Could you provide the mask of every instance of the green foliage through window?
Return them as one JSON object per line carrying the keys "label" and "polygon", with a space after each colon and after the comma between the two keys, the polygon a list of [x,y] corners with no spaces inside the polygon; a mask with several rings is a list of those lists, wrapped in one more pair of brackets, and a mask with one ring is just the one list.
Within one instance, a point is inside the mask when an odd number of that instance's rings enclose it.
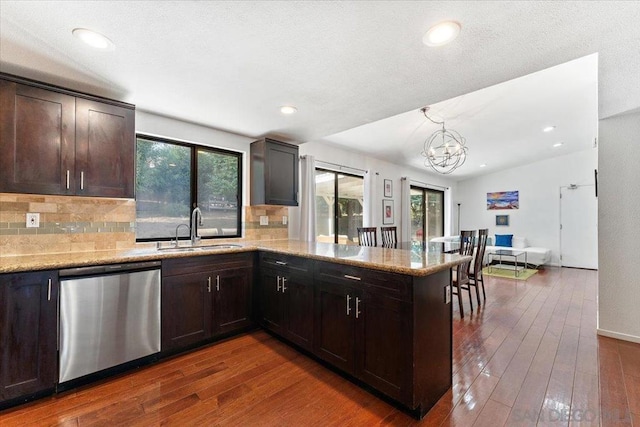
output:
{"label": "green foliage through window", "polygon": [[[181,224],[190,225],[191,210],[197,205],[202,211],[204,224],[198,228],[200,237],[229,237],[240,236],[241,200],[241,153],[179,143],[167,140],[139,135],[137,139],[136,185],[136,239],[141,240],[163,240],[176,237],[176,228]],[[189,233],[186,227],[179,227],[179,238],[187,238]]]}

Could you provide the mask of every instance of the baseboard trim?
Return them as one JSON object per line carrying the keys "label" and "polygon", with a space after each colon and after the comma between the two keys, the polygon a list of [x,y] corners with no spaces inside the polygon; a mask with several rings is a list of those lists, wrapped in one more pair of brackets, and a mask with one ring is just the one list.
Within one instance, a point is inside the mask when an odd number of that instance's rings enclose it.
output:
{"label": "baseboard trim", "polygon": [[598,328],[597,333],[598,335],[621,340],[640,344],[640,337],[611,331]]}

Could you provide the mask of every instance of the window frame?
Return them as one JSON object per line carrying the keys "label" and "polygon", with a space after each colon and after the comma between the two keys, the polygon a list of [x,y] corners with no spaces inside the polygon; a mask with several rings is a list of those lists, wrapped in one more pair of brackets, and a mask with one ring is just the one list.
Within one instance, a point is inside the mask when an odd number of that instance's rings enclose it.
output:
{"label": "window frame", "polygon": [[355,174],[346,173],[342,171],[338,171],[330,169],[320,167],[316,167],[314,172],[320,171],[324,173],[332,173],[334,176],[334,204],[333,209],[334,213],[333,217],[334,235],[334,243],[338,245],[339,239],[338,226],[339,216],[339,212],[338,181],[338,175],[342,175],[350,177],[362,179],[363,187],[363,203],[367,203],[364,200],[364,176],[359,175]]}
{"label": "window frame", "polygon": [[[235,156],[238,161],[237,180],[238,184],[237,203],[237,215],[236,226],[237,234],[231,235],[227,235],[203,236],[202,239],[217,239],[242,238],[242,206],[244,188],[242,179],[243,175],[243,153],[241,152],[182,141],[165,137],[154,136],[142,133],[136,133],[135,160],[134,158],[135,170],[135,180],[134,187],[136,190],[135,199],[137,202],[137,176],[138,166],[137,161],[138,153],[137,149],[138,139],[143,139],[152,142],[156,142],[181,146],[190,149],[190,178],[189,227],[192,228],[191,217],[191,213],[197,205],[198,187],[197,177],[198,173],[198,151],[203,150],[209,152]],[[171,240],[176,236],[161,237],[139,238],[136,235],[136,242],[153,242]],[[187,240],[190,238],[183,236],[177,238],[180,240]],[[136,210],[136,223],[137,221],[137,208]]]}
{"label": "window frame", "polygon": [[410,185],[410,190],[417,190],[421,192],[423,200],[422,211],[422,221],[421,226],[422,232],[422,243],[427,242],[427,228],[426,230],[427,212],[428,194],[429,192],[436,193],[441,193],[442,199],[442,211],[440,220],[441,220],[443,232],[445,227],[445,202],[444,204],[445,196],[445,191],[413,185]]}

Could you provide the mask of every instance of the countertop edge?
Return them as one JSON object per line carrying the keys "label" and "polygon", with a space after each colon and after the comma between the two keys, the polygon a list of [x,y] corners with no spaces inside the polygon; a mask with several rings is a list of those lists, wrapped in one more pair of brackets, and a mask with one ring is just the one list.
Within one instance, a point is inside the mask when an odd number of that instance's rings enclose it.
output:
{"label": "countertop edge", "polygon": [[[146,253],[150,248],[136,248],[113,251],[97,251],[89,253],[83,253],[28,255],[0,257],[0,261],[14,259],[24,261],[24,258],[33,257],[35,261],[10,264],[0,263],[0,274],[47,270],[94,265],[146,261],[153,261],[172,258],[179,258],[263,251],[301,257],[347,265],[419,277],[427,276],[456,266],[470,259],[470,256],[449,255],[454,259],[429,266],[417,268],[355,259],[343,258],[279,248],[270,247],[269,244],[273,245],[273,241],[242,243],[242,247],[202,250],[195,252],[152,252]],[[68,259],[47,261],[40,259],[49,256],[60,256],[68,255]],[[401,250],[399,249],[383,249],[387,250]]]}

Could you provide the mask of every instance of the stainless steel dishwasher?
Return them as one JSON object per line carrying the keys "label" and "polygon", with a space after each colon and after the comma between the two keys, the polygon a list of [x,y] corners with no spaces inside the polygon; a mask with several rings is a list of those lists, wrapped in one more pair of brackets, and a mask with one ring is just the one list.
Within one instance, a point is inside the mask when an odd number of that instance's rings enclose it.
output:
{"label": "stainless steel dishwasher", "polygon": [[60,357],[59,384],[96,372],[160,352],[160,261],[77,268],[60,270],[60,321],[59,352]]}

